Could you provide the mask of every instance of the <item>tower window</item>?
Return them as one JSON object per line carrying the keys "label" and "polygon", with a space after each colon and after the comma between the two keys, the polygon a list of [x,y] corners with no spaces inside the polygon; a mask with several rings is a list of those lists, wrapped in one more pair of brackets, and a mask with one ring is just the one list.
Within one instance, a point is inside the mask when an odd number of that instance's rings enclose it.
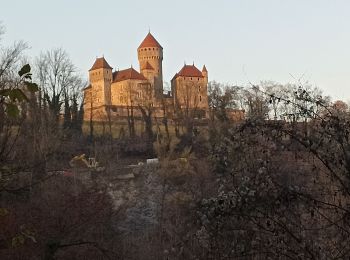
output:
{"label": "tower window", "polygon": [[199,97],[200,103],[202,101],[202,97],[200,95]]}

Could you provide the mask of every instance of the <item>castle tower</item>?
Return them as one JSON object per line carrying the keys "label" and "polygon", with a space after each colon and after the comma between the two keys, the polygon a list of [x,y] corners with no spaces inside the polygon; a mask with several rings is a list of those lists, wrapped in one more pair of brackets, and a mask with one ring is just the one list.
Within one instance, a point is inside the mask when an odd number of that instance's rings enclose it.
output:
{"label": "castle tower", "polygon": [[112,72],[112,68],[103,57],[99,58],[96,58],[96,60],[92,67],[89,71],[89,77],[91,88],[91,102],[93,102],[93,107],[98,107],[107,105],[111,105],[111,94]]}
{"label": "castle tower", "polygon": [[202,69],[202,74],[205,79],[206,84],[208,84],[208,72],[205,65],[204,65]]}
{"label": "castle tower", "polygon": [[163,92],[162,64],[163,56],[163,48],[153,36],[150,32],[147,35],[140,45],[137,50],[138,52],[138,58],[140,67],[140,71],[143,76],[149,80],[154,87],[156,97],[161,97]]}

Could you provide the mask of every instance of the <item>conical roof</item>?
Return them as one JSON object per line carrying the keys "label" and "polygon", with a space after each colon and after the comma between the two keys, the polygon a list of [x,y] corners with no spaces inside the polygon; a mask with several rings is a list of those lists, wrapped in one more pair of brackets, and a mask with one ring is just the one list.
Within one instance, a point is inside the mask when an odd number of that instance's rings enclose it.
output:
{"label": "conical roof", "polygon": [[96,58],[96,60],[93,65],[89,71],[103,68],[112,69],[112,68],[107,62],[104,58],[105,57],[100,57],[102,58]]}
{"label": "conical roof", "polygon": [[162,48],[162,47],[150,32],[149,32],[138,48],[138,49],[148,47],[157,47]]}

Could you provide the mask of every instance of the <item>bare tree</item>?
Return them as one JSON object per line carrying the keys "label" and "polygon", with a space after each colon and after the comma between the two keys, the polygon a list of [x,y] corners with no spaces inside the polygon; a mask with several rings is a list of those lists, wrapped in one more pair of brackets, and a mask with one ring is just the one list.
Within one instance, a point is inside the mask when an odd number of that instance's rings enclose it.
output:
{"label": "bare tree", "polygon": [[185,132],[187,136],[192,136],[194,127],[194,120],[200,116],[199,101],[198,92],[193,83],[192,82],[187,84],[183,87],[182,91],[177,98],[175,102],[175,106],[176,120],[185,128]]}
{"label": "bare tree", "polygon": [[20,111],[19,106],[22,101],[28,100],[26,87],[24,83],[28,84],[29,90],[36,90],[36,85],[30,83],[31,79],[30,65],[27,65],[21,69],[22,65],[23,53],[27,48],[27,45],[21,41],[15,43],[9,47],[2,47],[0,50],[0,126],[0,161],[8,157],[14,147],[16,141],[21,128],[20,122],[24,118],[18,117]]}
{"label": "bare tree", "polygon": [[239,96],[241,90],[238,86],[234,86],[224,85],[219,83],[215,82],[210,82],[208,87],[209,91],[209,105],[211,122],[217,119],[222,122],[230,120],[227,113],[229,109],[237,108],[238,107],[237,103],[242,103],[243,98]]}
{"label": "bare tree", "polygon": [[143,120],[145,124],[145,128],[147,139],[151,142],[152,142],[154,137],[152,127],[152,117],[154,109],[153,105],[154,95],[152,87],[150,84],[142,84],[144,85],[140,86],[142,89],[142,100],[141,98],[137,105],[139,109],[141,112]]}
{"label": "bare tree", "polygon": [[[217,195],[203,201],[203,227],[200,233],[206,237],[202,242],[206,245],[210,257],[219,259],[224,258],[244,259],[249,258],[316,259],[328,259],[349,258],[348,238],[349,230],[348,212],[349,190],[348,126],[349,116],[347,112],[334,110],[326,98],[321,97],[318,90],[304,88],[301,86],[284,97],[273,93],[267,93],[257,87],[253,92],[272,105],[275,98],[276,108],[286,106],[287,111],[294,111],[288,115],[292,120],[277,121],[263,120],[259,117],[253,116],[242,124],[230,127],[229,131],[216,131],[216,135],[211,136],[213,142],[211,156],[214,163],[214,169],[221,180]],[[282,118],[286,116],[284,108],[275,110],[273,117]]]}
{"label": "bare tree", "polygon": [[[38,76],[38,81],[42,89],[44,99],[47,103],[57,122],[58,122],[63,103],[66,110],[65,114],[67,117],[71,114],[69,110],[70,108],[69,104],[70,94],[77,95],[82,86],[82,81],[68,55],[64,50],[59,48],[60,49],[54,49],[41,54],[36,61],[36,68]],[[68,118],[65,120],[69,121]]]}

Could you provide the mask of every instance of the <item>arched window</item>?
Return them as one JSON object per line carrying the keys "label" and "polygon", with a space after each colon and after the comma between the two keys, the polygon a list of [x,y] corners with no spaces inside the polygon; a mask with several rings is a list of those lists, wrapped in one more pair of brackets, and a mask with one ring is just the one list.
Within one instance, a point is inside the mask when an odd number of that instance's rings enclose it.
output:
{"label": "arched window", "polygon": [[201,102],[202,101],[202,97],[200,95],[199,97],[199,101]]}

